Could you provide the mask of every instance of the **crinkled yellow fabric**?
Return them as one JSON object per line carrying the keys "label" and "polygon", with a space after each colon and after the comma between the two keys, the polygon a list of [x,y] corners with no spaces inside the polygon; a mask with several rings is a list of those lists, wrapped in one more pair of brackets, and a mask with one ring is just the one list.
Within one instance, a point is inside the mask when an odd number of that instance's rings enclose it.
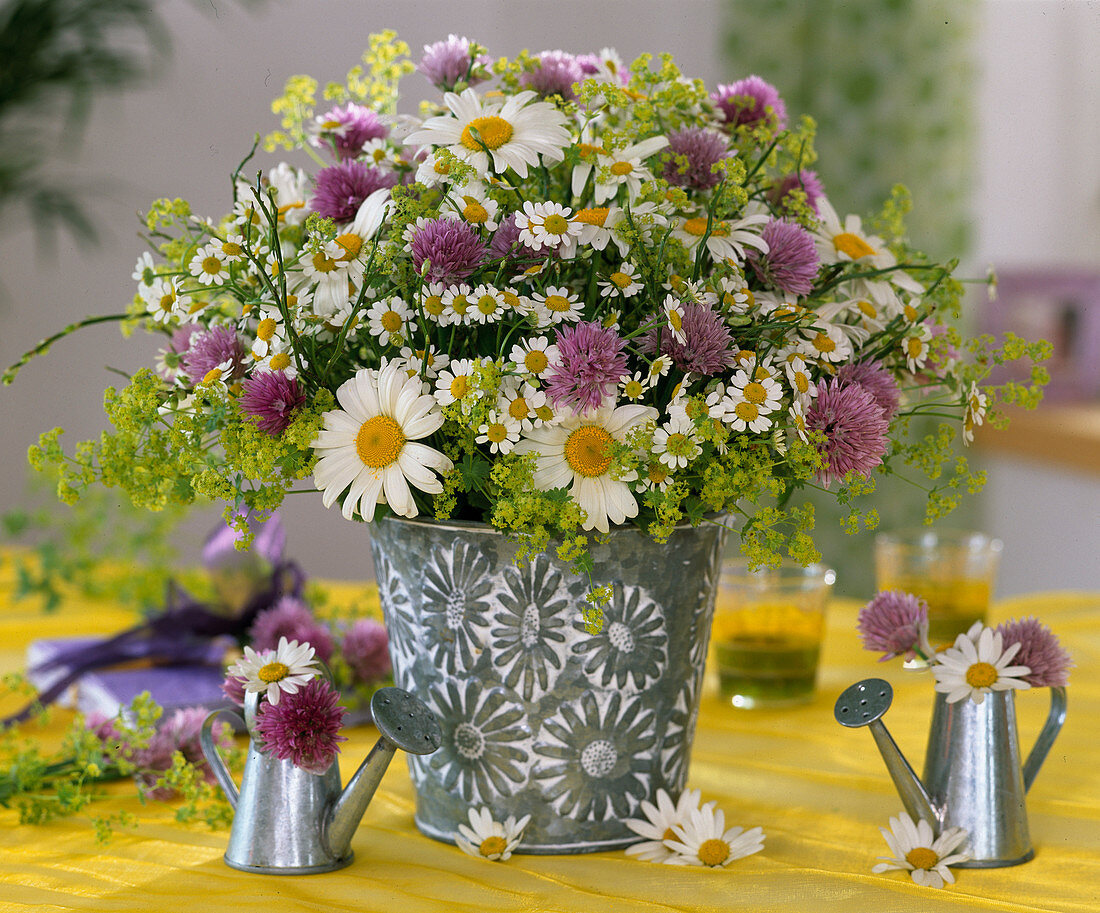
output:
{"label": "crinkled yellow fabric", "polygon": [[[1004,601],[995,608],[994,620],[1035,614],[1052,627],[1077,661],[1070,685],[1068,720],[1028,798],[1030,828],[1038,856],[1025,866],[988,870],[956,870],[957,883],[940,891],[915,886],[903,872],[871,875],[871,866],[887,848],[877,829],[902,808],[868,731],[843,729],[833,721],[833,702],[843,687],[864,677],[883,676],[895,686],[895,702],[884,720],[914,767],[920,771],[932,701],[932,681],[861,651],[854,631],[855,603],[832,605],[817,696],[809,706],[783,711],[737,711],[719,705],[712,692],[704,697],[689,782],[717,801],[731,824],[762,825],[767,836],[764,852],[716,871],[640,863],[618,852],[568,857],[515,856],[505,864],[481,861],[418,834],[412,823],[414,801],[405,766],[394,762],[353,841],[355,862],[340,872],[304,877],[259,876],[235,871],[221,861],[228,834],[175,822],[171,803],[142,805],[122,785],[111,787],[115,803],[139,817],[137,830],[119,833],[106,847],[97,846],[87,819],[71,819],[37,827],[19,825],[14,811],[0,810],[0,910],[205,911],[391,911],[395,913],[542,911],[557,913],[663,913],[667,911],[915,912],[980,910],[1081,913],[1100,910],[1100,682],[1100,593],[1051,593]],[[52,617],[10,600],[10,581],[0,571],[0,670],[20,668],[26,643],[35,637],[116,631],[132,620],[118,610],[74,603]],[[1019,695],[1020,728],[1025,756],[1048,708],[1045,691]],[[374,742],[373,728],[350,730],[341,763],[345,779]],[[46,737],[59,735],[69,717],[61,712]],[[337,586],[342,596],[354,594],[355,588]]]}

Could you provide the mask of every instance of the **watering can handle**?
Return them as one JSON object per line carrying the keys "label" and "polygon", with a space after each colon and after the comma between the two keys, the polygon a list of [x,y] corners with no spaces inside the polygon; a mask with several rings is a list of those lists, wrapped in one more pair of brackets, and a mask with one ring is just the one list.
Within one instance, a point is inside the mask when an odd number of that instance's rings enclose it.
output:
{"label": "watering can handle", "polygon": [[218,716],[224,713],[235,717],[243,727],[244,722],[240,715],[227,708],[219,708],[210,712],[206,717],[203,723],[200,734],[200,742],[203,753],[208,763],[232,808],[236,809],[239,796],[239,790],[229,771],[219,753],[212,732],[212,726]]}
{"label": "watering can handle", "polygon": [[1051,707],[1046,721],[1023,767],[1023,779],[1025,791],[1029,790],[1048,754],[1065,721],[1067,701],[1065,687],[1051,687]]}

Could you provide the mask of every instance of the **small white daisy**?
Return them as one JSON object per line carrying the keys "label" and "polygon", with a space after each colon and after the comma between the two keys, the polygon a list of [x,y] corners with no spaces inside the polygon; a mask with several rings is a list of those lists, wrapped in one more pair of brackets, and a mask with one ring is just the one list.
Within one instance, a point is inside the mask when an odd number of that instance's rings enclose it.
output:
{"label": "small white daisy", "polygon": [[427,187],[431,187],[450,182],[450,166],[439,156],[438,152],[433,152],[417,167],[415,181]]}
{"label": "small white daisy", "polygon": [[932,670],[936,680],[935,691],[947,694],[947,702],[952,703],[968,698],[979,704],[984,701],[985,695],[993,691],[1030,688],[1029,683],[1021,678],[1030,672],[1030,667],[1008,665],[1022,646],[1018,642],[1003,648],[1001,632],[982,626],[976,638],[969,632],[957,636],[954,646],[938,654]]}
{"label": "small white daisy", "polygon": [[419,513],[408,483],[427,494],[440,494],[443,488],[435,473],[449,472],[454,466],[444,454],[417,441],[436,432],[444,419],[435,397],[424,393],[420,378],[407,376],[399,361],[390,361],[379,370],[362,369],[338,388],[336,396],[341,408],[322,414],[324,425],[311,447],[321,456],[314,469],[314,479],[327,509],[344,493],[342,515],[350,520],[356,512],[368,522],[373,519],[377,504],[386,504],[396,515],[413,518]]}
{"label": "small white daisy", "polygon": [[497,217],[499,208],[497,201],[489,197],[485,188],[476,184],[466,184],[461,187],[453,188],[444,199],[440,210],[441,214],[453,214],[469,224],[492,231],[496,230],[499,224]]}
{"label": "small white daisy", "polygon": [[674,838],[665,840],[666,846],[676,854],[668,863],[716,868],[725,866],[733,861],[762,851],[765,834],[759,826],[746,831],[741,827],[725,828],[724,812],[708,807],[691,810],[686,823],[673,827]]}
{"label": "small white daisy", "polygon": [[548,286],[544,293],[536,293],[532,296],[535,309],[534,313],[539,327],[543,328],[566,322],[576,322],[580,320],[583,307],[583,302],[579,296],[565,287]]}
{"label": "small white daisy", "polygon": [[672,364],[671,356],[665,355],[660,355],[653,359],[649,364],[648,375],[652,383],[656,383],[658,379],[665,376],[668,372]]}
{"label": "small white daisy", "polygon": [[516,214],[516,226],[520,228],[519,241],[537,251],[554,251],[567,259],[574,257],[582,225],[571,220],[572,210],[555,202],[545,202],[535,203],[524,201],[522,211]]}
{"label": "small white daisy", "polygon": [[852,345],[840,326],[832,324],[807,327],[808,338],[802,339],[798,350],[816,363],[844,363],[851,360],[853,353]]}
{"label": "small white daisy", "polygon": [[241,681],[246,692],[265,695],[270,704],[277,705],[283,692],[294,694],[305,684],[319,673],[314,648],[307,643],[300,643],[296,640],[288,642],[285,636],[281,638],[275,650],[256,651],[248,645],[244,649],[244,656],[228,669],[228,675]]}
{"label": "small white daisy", "polygon": [[975,382],[971,383],[966,399],[966,409],[963,422],[963,441],[969,445],[973,440],[975,427],[982,425],[987,409],[987,395],[983,393]]}
{"label": "small white daisy", "polygon": [[199,280],[202,284],[220,286],[228,279],[228,271],[225,258],[217,243],[211,243],[201,247],[196,251],[189,264],[189,270],[192,276]]}
{"label": "small white daisy", "polygon": [[175,319],[184,318],[187,314],[190,301],[190,296],[181,293],[180,280],[176,277],[157,277],[150,286],[141,288],[142,296],[146,303],[148,311],[156,322],[168,323]]}
{"label": "small white daisy", "polygon": [[448,286],[442,295],[443,313],[439,322],[443,325],[468,325],[472,323],[474,318],[471,312],[475,303],[470,286],[464,283],[460,283],[456,285]]}
{"label": "small white daisy", "polygon": [[520,369],[528,374],[538,378],[544,377],[558,362],[559,354],[557,346],[550,343],[546,337],[538,336],[525,339],[513,346],[509,355],[510,360]]}
{"label": "small white daisy", "polygon": [[695,216],[678,220],[672,233],[692,254],[705,236],[707,250],[714,262],[729,261],[738,267],[745,259],[745,245],[768,254],[768,246],[757,229],[769,222],[769,216],[760,214],[747,216],[735,221],[712,220],[708,231],[708,218],[704,216]]}
{"label": "small white daisy", "polygon": [[674,339],[682,345],[686,345],[686,335],[683,328],[684,312],[683,305],[675,295],[667,295],[663,304],[663,310],[667,324]]}
{"label": "small white daisy", "polygon": [[503,292],[487,284],[481,284],[474,289],[470,296],[473,306],[468,309],[468,313],[471,317],[472,321],[481,324],[494,323],[500,320],[509,309]]}
{"label": "small white daisy", "polygon": [[488,444],[491,452],[504,454],[511,453],[519,439],[521,427],[520,422],[508,413],[491,409],[486,418],[486,422],[480,425],[477,430],[476,443]]}
{"label": "small white daisy", "polygon": [[243,259],[245,255],[245,241],[243,236],[239,234],[228,234],[225,239],[213,242],[219,247],[226,262],[237,262]]}
{"label": "small white daisy", "polygon": [[610,153],[600,152],[596,158],[594,196],[597,206],[615,197],[621,188],[626,188],[628,200],[632,200],[640,193],[643,182],[652,180],[652,173],[642,162],[667,147],[669,142],[666,136],[653,136]]}
{"label": "small white daisy", "polygon": [[462,400],[471,392],[471,378],[474,368],[473,361],[466,359],[458,359],[450,362],[448,367],[440,371],[438,376],[435,380],[435,396],[440,405],[445,406]]}
{"label": "small white daisy", "polygon": [[893,855],[877,857],[883,860],[872,868],[872,873],[879,874],[886,871],[906,870],[917,885],[942,889],[945,882],[954,883],[954,876],[948,867],[971,858],[966,852],[953,852],[966,841],[968,836],[966,830],[960,827],[949,828],[936,839],[931,826],[924,818],[915,824],[908,814],[902,812],[895,818],[890,818],[890,829],[879,827]]}
{"label": "small white daisy", "polygon": [[369,333],[383,342],[387,342],[392,345],[400,345],[408,336],[408,322],[412,312],[407,303],[399,297],[391,296],[374,302],[368,311],[366,317]]}
{"label": "small white daisy", "polygon": [[[629,829],[646,840],[627,847],[625,853],[645,861],[663,863],[676,855],[666,845],[664,841],[677,838],[672,828],[686,824],[691,811],[696,810],[700,807],[701,792],[697,790],[684,790],[675,804],[665,789],[659,789],[656,795],[656,805],[643,799],[639,807],[646,818],[628,819],[623,821]],[[712,808],[717,804],[711,800],[706,807]]]}
{"label": "small white daisy", "polygon": [[510,816],[502,823],[495,821],[490,810],[486,808],[477,809],[471,808],[468,813],[469,826],[458,824],[458,832],[455,836],[456,844],[466,853],[492,861],[506,861],[512,854],[520,842],[525,828],[530,820],[530,815],[526,815],[517,821],[514,816]]}
{"label": "small white daisy", "polygon": [[541,421],[538,410],[546,404],[545,393],[526,382],[519,382],[514,378],[510,378],[500,390],[499,409],[518,423],[522,430],[529,430]]}
{"label": "small white daisy", "polygon": [[439,371],[447,367],[450,362],[450,358],[447,354],[439,352],[433,344],[426,349],[413,349],[407,345],[400,349],[400,355],[404,362],[405,370],[411,375],[421,375],[428,380],[434,380],[438,375]]}
{"label": "small white daisy", "polygon": [[608,243],[614,240],[613,228],[621,219],[622,213],[618,206],[581,208],[572,217],[573,222],[580,226],[578,241],[579,246],[586,246],[601,251],[607,247]]}
{"label": "small white daisy", "polygon": [[693,422],[682,409],[654,431],[652,452],[657,455],[659,460],[673,470],[684,468],[702,452]]}
{"label": "small white daisy", "polygon": [[619,389],[623,397],[633,402],[640,400],[644,395],[653,385],[653,381],[647,373],[643,372],[637,372],[620,382]]}
{"label": "small white daisy", "polygon": [[798,353],[792,353],[782,361],[785,374],[793,392],[797,398],[804,402],[817,396],[817,387],[803,358]]}
{"label": "small white daisy", "polygon": [[632,263],[624,262],[619,269],[611,273],[607,279],[598,282],[598,287],[608,298],[621,296],[625,298],[632,297],[642,291],[645,286],[639,280],[637,269]]}
{"label": "small white daisy", "polygon": [[915,373],[924,367],[930,352],[931,330],[927,325],[922,324],[914,328],[915,332],[907,334],[901,341],[901,347],[905,357],[908,370]]}
{"label": "small white daisy", "polygon": [[140,255],[135,265],[131,278],[142,286],[146,288],[150,287],[156,277],[155,266],[153,259],[150,253],[147,250]]}

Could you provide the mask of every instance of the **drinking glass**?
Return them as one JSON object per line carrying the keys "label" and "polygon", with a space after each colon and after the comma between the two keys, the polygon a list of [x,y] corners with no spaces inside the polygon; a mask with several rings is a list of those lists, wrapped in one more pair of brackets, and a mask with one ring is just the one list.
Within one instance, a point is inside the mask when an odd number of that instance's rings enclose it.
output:
{"label": "drinking glass", "polygon": [[976,621],[985,621],[992,595],[998,563],[1003,546],[1001,541],[978,531],[909,529],[877,534],[875,541],[876,587],[880,590],[903,590],[925,599],[929,609],[929,638],[934,646],[952,642]]}
{"label": "drinking glass", "polygon": [[726,560],[720,578],[712,637],[721,699],[741,708],[774,707],[808,702],[813,695],[824,630],[825,607],[836,572],[819,563],[804,567],[791,561],[776,568],[749,569],[747,559]]}

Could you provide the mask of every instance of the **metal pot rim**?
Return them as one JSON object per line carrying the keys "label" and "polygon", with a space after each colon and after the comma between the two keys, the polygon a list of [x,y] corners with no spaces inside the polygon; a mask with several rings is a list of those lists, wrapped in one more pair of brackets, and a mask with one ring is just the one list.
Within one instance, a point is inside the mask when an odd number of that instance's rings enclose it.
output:
{"label": "metal pot rim", "polygon": [[[420,516],[412,518],[407,518],[390,515],[383,518],[377,523],[395,523],[429,527],[459,532],[477,532],[509,538],[513,535],[482,521],[447,520],[441,521],[433,518]],[[728,518],[730,514],[722,512],[713,512],[705,515],[702,523],[694,524],[689,521],[682,522],[673,527],[673,531],[698,529],[705,525],[711,524],[722,527],[729,531],[733,530],[732,526],[722,522],[722,518]],[[645,531],[633,525],[611,526],[609,535],[617,535],[633,533],[649,538]],[[604,536],[599,531],[587,530],[582,532]],[[378,525],[373,522],[367,525],[372,527]]]}

